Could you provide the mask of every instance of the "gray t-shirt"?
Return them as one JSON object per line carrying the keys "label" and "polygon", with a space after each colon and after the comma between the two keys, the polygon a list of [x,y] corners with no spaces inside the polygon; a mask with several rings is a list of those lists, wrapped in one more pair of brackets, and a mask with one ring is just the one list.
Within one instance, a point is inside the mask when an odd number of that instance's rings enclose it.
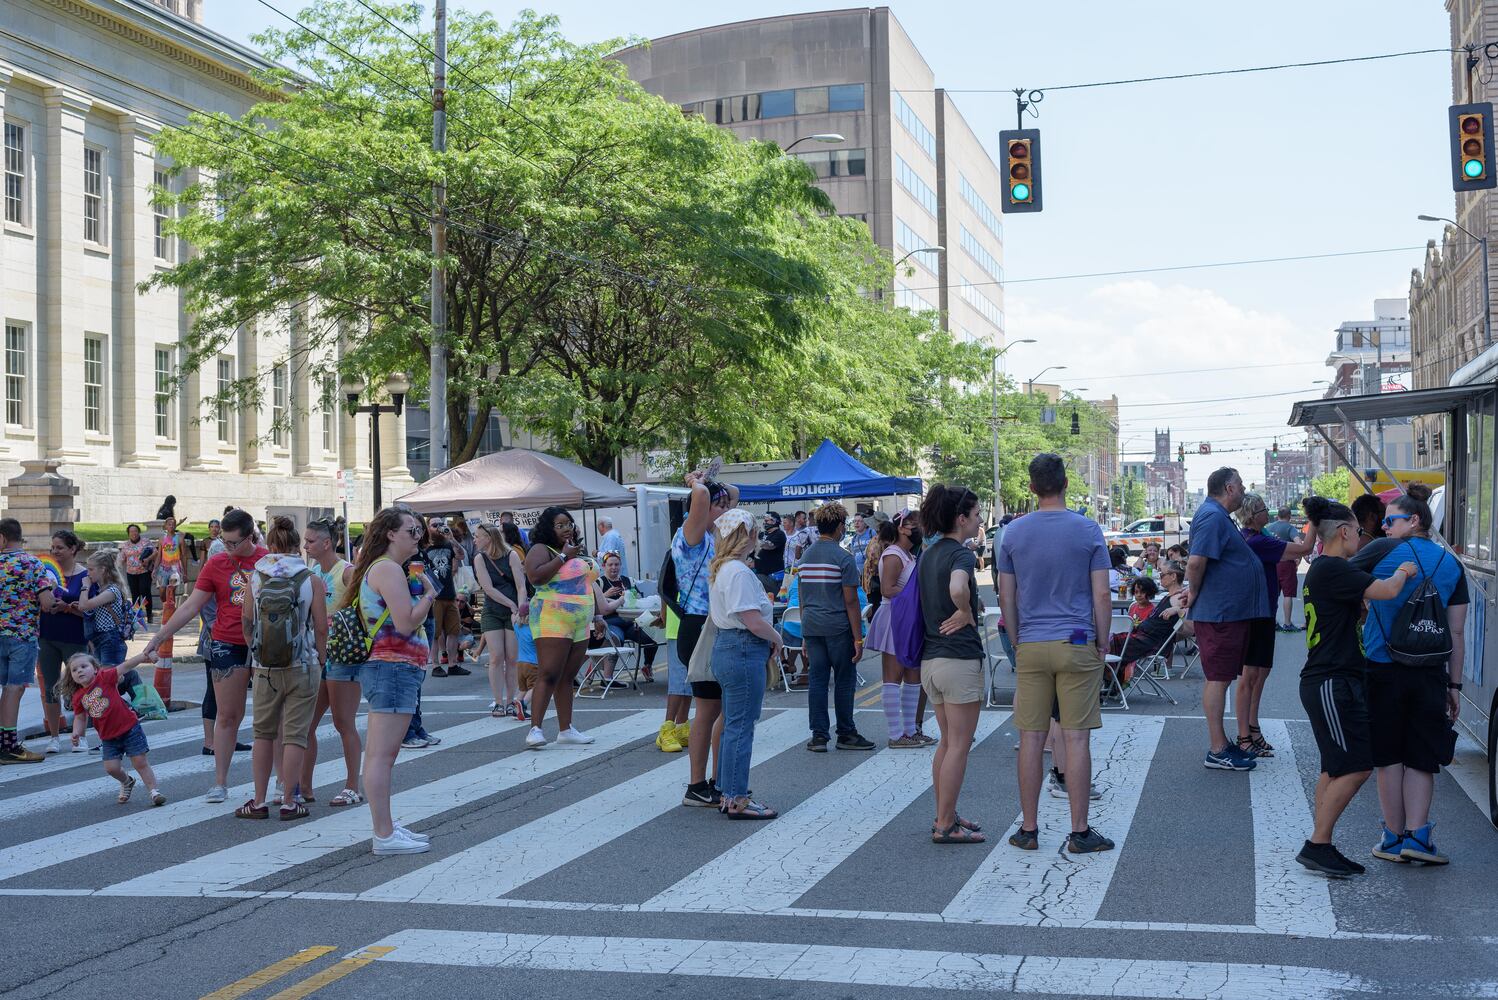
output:
{"label": "gray t-shirt", "polygon": [[798,589],[803,635],[827,636],[848,633],[851,629],[843,593],[843,587],[858,588],[858,575],[854,557],[834,541],[820,538],[804,552],[799,566]]}
{"label": "gray t-shirt", "polygon": [[953,635],[941,635],[940,624],[956,612],[956,607],[950,596],[950,579],[954,570],[967,573],[972,617],[975,623],[982,621],[975,574],[977,558],[972,550],[949,538],[941,537],[922,553],[917,567],[920,604],[925,626],[925,639],[923,659],[948,658],[967,660],[981,660],[985,654],[977,625],[965,627]]}
{"label": "gray t-shirt", "polygon": [[1100,525],[1071,510],[1037,510],[1014,520],[1006,531],[998,556],[998,570],[1016,578],[1019,639],[1021,643],[1069,640],[1080,630],[1089,645],[1096,641],[1093,608],[1091,572],[1110,569],[1110,560]]}
{"label": "gray t-shirt", "polygon": [[1276,520],[1269,523],[1264,529],[1267,534],[1287,543],[1296,541],[1299,533],[1293,522]]}

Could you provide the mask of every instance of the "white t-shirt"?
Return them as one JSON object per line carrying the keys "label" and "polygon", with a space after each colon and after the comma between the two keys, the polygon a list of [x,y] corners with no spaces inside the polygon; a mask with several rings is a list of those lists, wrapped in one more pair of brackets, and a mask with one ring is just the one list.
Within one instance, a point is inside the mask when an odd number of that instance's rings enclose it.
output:
{"label": "white t-shirt", "polygon": [[724,565],[718,572],[710,587],[710,613],[715,625],[720,629],[746,629],[738,614],[743,611],[759,611],[767,622],[772,621],[772,607],[764,587],[747,564],[738,559]]}

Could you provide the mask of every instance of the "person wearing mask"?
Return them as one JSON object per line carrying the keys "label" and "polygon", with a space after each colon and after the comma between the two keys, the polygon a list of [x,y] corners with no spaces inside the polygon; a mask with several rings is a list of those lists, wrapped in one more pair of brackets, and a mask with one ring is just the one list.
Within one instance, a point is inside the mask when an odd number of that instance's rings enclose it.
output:
{"label": "person wearing mask", "polygon": [[[227,796],[228,771],[236,745],[236,735],[243,719],[250,676],[250,649],[244,638],[242,618],[244,604],[249,598],[250,577],[257,562],[269,551],[255,542],[255,524],[249,512],[234,508],[222,519],[222,539],[227,550],[209,560],[198,579],[191,595],[147,643],[145,653],[151,654],[195,618],[210,598],[216,599],[218,611],[212,629],[207,666],[214,695],[215,713],[213,744],[215,763],[215,778],[204,798],[208,803],[222,803]],[[208,710],[205,697],[205,719]]]}
{"label": "person wearing mask", "polygon": [[1365,867],[1345,857],[1332,843],[1335,823],[1370,774],[1374,761],[1370,703],[1365,678],[1368,672],[1356,625],[1365,601],[1375,601],[1396,595],[1416,568],[1411,562],[1400,565],[1390,579],[1380,580],[1348,561],[1360,546],[1356,517],[1348,507],[1317,496],[1304,501],[1304,509],[1322,545],[1322,555],[1313,561],[1305,579],[1304,594],[1308,625],[1308,652],[1300,683],[1300,696],[1320,752],[1321,770],[1314,796],[1313,830],[1295,860],[1312,871],[1338,878],[1365,873]]}
{"label": "person wearing mask", "polygon": [[54,592],[56,582],[40,560],[24,551],[24,537],[20,523],[15,518],[2,518],[0,522],[0,764],[37,763],[45,757],[27,749],[18,736],[19,711],[25,687],[34,681],[39,653],[40,614],[54,612],[56,603]]}
{"label": "person wearing mask", "polygon": [[749,797],[749,779],[755,723],[760,713],[765,692],[767,662],[778,650],[781,640],[773,625],[771,602],[748,564],[753,552],[755,535],[752,517],[745,512],[731,509],[715,520],[713,529],[717,539],[709,570],[710,613],[717,629],[712,652],[712,669],[720,688],[723,721],[719,762],[720,811],[733,820],[768,820],[777,818],[778,812]]}
{"label": "person wearing mask", "polygon": [[917,736],[917,710],[921,681],[919,667],[907,668],[897,659],[891,626],[892,601],[908,585],[916,566],[915,551],[921,540],[921,531],[916,513],[901,510],[892,521],[881,524],[878,537],[870,548],[874,560],[865,566],[865,591],[872,593],[873,578],[877,573],[880,602],[871,619],[866,647],[881,654],[882,680],[881,701],[887,725],[889,747],[919,749],[936,741]]}
{"label": "person wearing mask", "polygon": [[837,748],[843,750],[873,751],[875,744],[857,732],[854,715],[854,700],[856,689],[856,665],[863,652],[863,624],[858,595],[859,581],[854,557],[839,544],[846,529],[847,512],[841,503],[832,500],[817,509],[814,517],[819,539],[803,552],[798,578],[802,631],[809,671],[808,718],[811,737],[805,748],[812,752],[827,752],[829,741],[828,696],[832,688],[836,720]]}
{"label": "person wearing mask", "polygon": [[1196,511],[1190,527],[1191,554],[1188,559],[1186,597],[1205,680],[1202,698],[1210,742],[1203,763],[1206,768],[1233,771],[1251,771],[1256,765],[1256,758],[1228,740],[1224,727],[1227,688],[1241,676],[1247,652],[1251,620],[1271,617],[1264,581],[1262,564],[1230,517],[1240,507],[1246,491],[1237,470],[1224,466],[1208,476],[1207,498]]}
{"label": "person wearing mask", "polygon": [[861,579],[863,573],[863,567],[869,545],[876,534],[862,514],[854,514],[852,521],[852,530],[850,546],[850,551],[853,557],[856,571]]}
{"label": "person wearing mask", "polygon": [[[1386,583],[1398,578],[1397,567],[1409,570],[1394,592],[1371,600],[1361,636],[1368,663],[1367,690],[1371,720],[1373,759],[1383,820],[1382,836],[1371,852],[1381,860],[1443,865],[1450,859],[1435,846],[1430,815],[1436,773],[1452,762],[1455,723],[1459,716],[1465,659],[1465,635],[1470,597],[1463,563],[1432,538],[1433,516],[1428,504],[1407,494],[1391,500],[1381,526],[1388,536],[1365,545],[1350,562]],[[1401,610],[1425,580],[1432,581],[1446,612],[1451,647],[1447,662],[1418,666],[1399,662],[1392,649],[1400,648],[1397,621]]]}
{"label": "person wearing mask", "polygon": [[524,573],[535,589],[530,605],[530,621],[538,656],[538,675],[532,698],[532,726],[524,742],[527,749],[540,749],[546,742],[543,726],[548,705],[555,699],[559,744],[592,744],[594,738],[576,729],[573,723],[573,683],[585,657],[589,632],[602,630],[602,618],[597,612],[595,569],[590,561],[579,557],[581,546],[574,520],[566,508],[546,507],[531,534],[533,542],[524,562]]}
{"label": "person wearing mask", "polygon": [[762,529],[759,533],[754,560],[754,570],[767,594],[772,596],[778,592],[785,575],[787,538],[786,533],[782,529],[779,515],[772,511],[765,515]]}
{"label": "person wearing mask", "polygon": [[1089,732],[1101,726],[1100,700],[1111,610],[1108,580],[1110,557],[1099,525],[1066,507],[1067,476],[1061,456],[1042,452],[1029,463],[1030,488],[1038,500],[1037,509],[1010,526],[1000,552],[1000,598],[1007,630],[1016,651],[1015,721],[1021,737],[1018,767],[1022,821],[1008,842],[1021,850],[1038,850],[1038,802],[1044,774],[1043,751],[1055,707],[1065,758],[1058,756],[1058,770],[1070,801],[1071,826],[1065,849],[1071,853],[1094,853],[1113,849],[1114,843],[1089,825],[1092,778]]}
{"label": "person wearing mask", "polygon": [[72,530],[63,529],[52,534],[49,553],[60,578],[52,590],[54,601],[52,610],[40,615],[38,649],[42,684],[40,692],[48,742],[44,750],[46,754],[61,753],[63,744],[62,708],[56,690],[68,660],[74,654],[87,651],[83,613],[79,606],[88,575],[86,567],[79,561],[86,547]]}
{"label": "person wearing mask", "polygon": [[[325,713],[331,708],[335,728],[340,738],[346,770],[344,786],[328,803],[335,808],[363,803],[359,788],[360,761],[362,746],[356,723],[361,694],[358,679],[360,666],[325,662],[308,732],[306,753],[301,776],[301,786],[305,793],[311,791],[318,750],[316,731]],[[325,519],[310,521],[305,534],[304,550],[308,561],[322,582],[328,615],[341,606],[354,576],[354,566],[339,556],[336,547],[336,524]]]}
{"label": "person wearing mask", "polygon": [[[1282,559],[1276,565],[1276,595],[1279,599],[1282,620],[1275,626],[1279,632],[1291,633],[1301,631],[1293,622],[1293,603],[1298,587],[1298,559]],[[1276,519],[1265,526],[1264,533],[1288,544],[1301,540],[1301,534],[1292,522],[1292,510],[1288,507],[1280,507],[1276,513]],[[1313,547],[1314,543],[1307,543],[1307,555]]]}
{"label": "person wearing mask", "polygon": [[488,658],[488,675],[493,699],[489,713],[496,718],[512,717],[524,722],[527,717],[520,697],[515,622],[526,620],[529,610],[528,601],[520,596],[521,581],[525,579],[521,551],[507,541],[503,530],[498,526],[480,525],[477,530],[478,553],[475,568],[478,583],[485,596],[480,623]]}
{"label": "person wearing mask", "polygon": [[936,536],[922,556],[916,574],[925,632],[920,681],[935,711],[942,734],[932,765],[936,815],[931,834],[934,844],[971,844],[985,841],[978,825],[961,818],[956,809],[983,699],[983,645],[977,622],[982,618],[976,582],[976,556],[965,543],[981,531],[981,514],[977,495],[965,487],[933,484],[923,500],[919,518],[927,537]]}
{"label": "person wearing mask", "polygon": [[[687,474],[686,483],[691,492],[686,519],[673,536],[671,551],[678,592],[678,602],[683,612],[678,628],[677,644],[680,661],[689,665],[710,610],[710,568],[716,549],[716,534],[712,529],[719,517],[737,506],[738,488],[709,479],[702,470]],[[683,798],[683,806],[718,807],[722,796],[708,770],[709,758],[717,759],[721,733],[722,688],[717,681],[689,681],[697,712],[688,732],[689,783]]]}
{"label": "person wearing mask", "polygon": [[1261,563],[1266,584],[1269,615],[1251,620],[1243,670],[1236,687],[1237,746],[1243,752],[1261,758],[1273,757],[1274,748],[1262,735],[1258,711],[1264,684],[1273,665],[1276,631],[1273,612],[1280,589],[1279,567],[1288,563],[1292,567],[1313,548],[1313,544],[1306,540],[1283,541],[1263,530],[1268,523],[1268,507],[1259,495],[1246,493],[1234,516],[1241,527],[1242,537]]}
{"label": "person wearing mask", "polygon": [[625,547],[622,537],[615,527],[612,518],[608,516],[600,516],[597,520],[597,529],[600,534],[597,551],[600,555],[611,551],[618,555],[621,574],[628,575],[628,565]]}

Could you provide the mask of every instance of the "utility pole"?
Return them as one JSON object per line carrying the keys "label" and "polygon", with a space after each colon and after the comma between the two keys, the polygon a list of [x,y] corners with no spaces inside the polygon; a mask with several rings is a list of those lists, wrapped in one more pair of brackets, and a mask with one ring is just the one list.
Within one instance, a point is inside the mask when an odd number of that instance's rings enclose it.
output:
{"label": "utility pole", "polygon": [[[447,228],[445,214],[446,190],[440,175],[433,187],[431,230],[433,260],[430,283],[431,365],[429,401],[429,475],[440,473],[448,468],[449,450],[446,338],[447,306],[445,295],[445,258],[447,250]],[[446,0],[435,0],[435,57],[433,91],[433,152],[443,154],[446,146],[446,75],[447,9]]]}

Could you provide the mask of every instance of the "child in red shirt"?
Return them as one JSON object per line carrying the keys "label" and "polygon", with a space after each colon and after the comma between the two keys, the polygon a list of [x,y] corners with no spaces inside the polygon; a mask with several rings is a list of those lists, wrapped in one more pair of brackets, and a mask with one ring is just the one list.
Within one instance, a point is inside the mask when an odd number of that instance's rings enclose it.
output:
{"label": "child in red shirt", "polygon": [[122,804],[128,801],[137,782],[136,778],[125,773],[120,758],[128,756],[134,769],[146,783],[153,806],[165,805],[166,799],[157,786],[157,779],[147,760],[148,744],[137,716],[118,691],[119,675],[148,660],[144,654],[128,659],[117,667],[102,667],[95,657],[87,653],[77,653],[70,657],[57,687],[60,702],[71,705],[74,715],[72,742],[76,748],[83,738],[88,721],[92,720],[100,738],[104,770],[121,785],[117,801]]}
{"label": "child in red shirt", "polygon": [[1129,608],[1129,615],[1135,629],[1139,627],[1154,611],[1154,599],[1158,592],[1158,587],[1154,580],[1147,577],[1141,577],[1132,582],[1132,588],[1134,602]]}

